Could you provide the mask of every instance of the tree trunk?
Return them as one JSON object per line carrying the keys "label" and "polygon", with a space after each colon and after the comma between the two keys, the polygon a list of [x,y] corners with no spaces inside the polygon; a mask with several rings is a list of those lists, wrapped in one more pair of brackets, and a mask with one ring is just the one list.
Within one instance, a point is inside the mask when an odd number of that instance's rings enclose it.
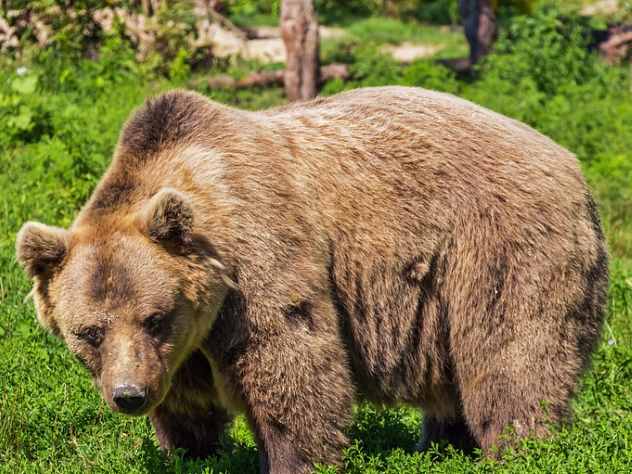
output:
{"label": "tree trunk", "polygon": [[149,0],[141,0],[142,10],[142,11],[145,16],[149,16],[150,14],[150,5]]}
{"label": "tree trunk", "polygon": [[287,54],[286,68],[284,76],[285,93],[290,101],[311,99],[317,95],[319,79],[319,32],[318,23],[315,13],[312,0],[283,0],[281,7],[281,31]]}
{"label": "tree trunk", "polygon": [[465,30],[466,37],[470,46],[470,65],[477,63],[481,58],[489,52],[496,37],[497,30],[496,19],[491,0],[460,0],[460,10]]}

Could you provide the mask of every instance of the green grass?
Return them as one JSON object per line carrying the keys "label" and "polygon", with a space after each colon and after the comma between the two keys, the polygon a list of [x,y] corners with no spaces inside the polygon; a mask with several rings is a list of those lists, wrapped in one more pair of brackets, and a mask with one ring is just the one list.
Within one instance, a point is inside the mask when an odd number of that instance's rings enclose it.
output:
{"label": "green grass", "polygon": [[394,18],[374,17],[354,19],[347,20],[340,25],[347,33],[346,37],[323,40],[321,46],[321,50],[325,63],[340,60],[341,52],[352,50],[359,47],[364,48],[377,48],[389,45],[399,45],[403,43],[411,43],[416,45],[433,46],[441,47],[438,51],[429,57],[437,59],[444,59],[462,57],[468,57],[468,47],[460,28],[447,25],[443,26],[434,26],[411,20],[405,22]]}
{"label": "green grass", "polygon": [[372,17],[355,21],[349,24],[346,29],[359,43],[396,44],[407,42],[434,45],[439,45],[443,47],[439,55],[441,57],[467,57],[467,44],[462,33],[459,28],[447,26],[437,27],[413,21],[403,22],[393,18]]}
{"label": "green grass", "polygon": [[[162,454],[147,419],[133,419],[111,413],[93,388],[89,377],[60,342],[37,326],[32,304],[22,302],[30,285],[14,261],[14,235],[25,220],[34,219],[66,227],[106,166],[127,113],[148,95],[183,83],[160,78],[132,62],[129,52],[114,41],[98,62],[84,61],[70,62],[47,56],[29,67],[28,82],[15,75],[15,64],[5,63],[0,67],[0,219],[0,472],[14,473],[49,472],[72,473],[99,472],[144,473],[149,472],[242,473],[257,472],[257,452],[253,438],[242,418],[237,420],[227,434],[222,452],[216,457],[193,462]],[[528,122],[577,153],[599,203],[610,247],[612,275],[607,329],[574,405],[575,421],[547,441],[528,441],[498,462],[467,456],[444,445],[422,455],[413,450],[420,433],[421,412],[407,407],[384,409],[364,404],[358,405],[350,432],[352,444],[344,455],[347,473],[488,473],[585,472],[624,473],[632,471],[632,182],[632,111],[629,74],[625,69],[610,69],[582,55],[546,25],[547,19],[539,17],[534,27],[518,22],[515,26],[523,48],[503,49],[486,63],[475,80],[462,81],[428,60],[400,67],[376,51],[380,44],[441,36],[442,31],[406,26],[399,32],[391,20],[364,20],[349,27],[356,39],[326,53],[351,63],[353,77],[346,83],[327,83],[324,93],[334,93],[345,88],[392,83],[423,86],[450,91]],[[212,99],[254,110],[284,102],[281,89],[275,88],[235,92],[200,89]],[[215,71],[242,74],[254,66],[236,63]]]}

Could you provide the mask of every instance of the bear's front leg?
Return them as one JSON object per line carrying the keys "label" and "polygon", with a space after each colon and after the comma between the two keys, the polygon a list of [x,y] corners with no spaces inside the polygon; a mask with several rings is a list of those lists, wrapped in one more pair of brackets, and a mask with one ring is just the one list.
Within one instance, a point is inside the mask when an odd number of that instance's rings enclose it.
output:
{"label": "bear's front leg", "polygon": [[219,446],[227,425],[231,419],[230,415],[216,403],[216,391],[210,365],[208,361],[201,351],[194,351],[182,365],[173,377],[170,390],[165,399],[150,415],[150,419],[154,427],[161,449],[168,451],[180,448],[184,449],[186,457],[201,458],[207,457],[215,452]]}
{"label": "bear's front leg", "polygon": [[252,336],[232,365],[231,371],[234,375],[260,450],[261,472],[276,474],[312,473],[315,463],[341,465],[342,451],[347,444],[345,432],[351,420],[352,411],[353,387],[346,353],[340,340],[333,305],[328,301],[315,303],[304,303],[267,319],[264,308],[259,311],[256,326],[252,328]]}
{"label": "bear's front leg", "polygon": [[168,406],[160,405],[150,415],[151,422],[154,427],[161,449],[168,452],[177,449],[185,449],[185,457],[196,458],[205,458],[215,453],[220,446],[221,438],[230,419],[229,415],[222,409],[215,407],[203,412],[184,413],[172,410]]}

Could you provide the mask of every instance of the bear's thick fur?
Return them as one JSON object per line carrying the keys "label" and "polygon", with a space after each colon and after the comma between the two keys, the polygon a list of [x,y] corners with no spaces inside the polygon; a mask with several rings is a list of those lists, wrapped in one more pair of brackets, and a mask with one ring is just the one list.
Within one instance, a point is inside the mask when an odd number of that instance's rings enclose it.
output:
{"label": "bear's thick fur", "polygon": [[309,472],[314,462],[340,464],[353,401],[359,397],[385,403],[404,403],[424,409],[422,448],[443,437],[463,447],[477,445],[490,452],[515,436],[545,436],[549,425],[569,417],[569,402],[599,338],[606,303],[607,255],[597,212],[574,155],[527,126],[453,96],[420,89],[389,87],[358,90],[262,112],[235,111],[191,92],[175,91],[146,102],[125,125],[111,166],[69,231],[28,222],[18,236],[17,257],[35,281],[35,301],[40,321],[61,337],[86,365],[112,408],[133,414],[149,414],[164,449],[182,447],[198,457],[211,453],[232,413],[246,414],[260,447],[262,472],[280,473]]}

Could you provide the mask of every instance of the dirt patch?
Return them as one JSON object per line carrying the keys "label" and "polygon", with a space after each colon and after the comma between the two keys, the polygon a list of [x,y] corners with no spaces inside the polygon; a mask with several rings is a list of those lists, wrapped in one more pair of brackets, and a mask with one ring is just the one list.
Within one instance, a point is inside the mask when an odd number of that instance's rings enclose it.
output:
{"label": "dirt patch", "polygon": [[399,45],[387,45],[381,48],[382,52],[389,54],[397,61],[401,63],[409,63],[419,59],[431,57],[444,48],[444,45],[432,44],[424,44],[408,42],[405,42]]}
{"label": "dirt patch", "polygon": [[286,59],[285,47],[283,41],[279,38],[266,38],[262,39],[256,39],[248,40],[245,44],[241,54],[244,59],[252,60],[256,60],[262,63],[283,63]]}
{"label": "dirt patch", "polygon": [[621,6],[619,0],[602,0],[595,3],[586,6],[582,8],[581,13],[583,15],[589,16],[598,15],[613,15],[620,11]]}

